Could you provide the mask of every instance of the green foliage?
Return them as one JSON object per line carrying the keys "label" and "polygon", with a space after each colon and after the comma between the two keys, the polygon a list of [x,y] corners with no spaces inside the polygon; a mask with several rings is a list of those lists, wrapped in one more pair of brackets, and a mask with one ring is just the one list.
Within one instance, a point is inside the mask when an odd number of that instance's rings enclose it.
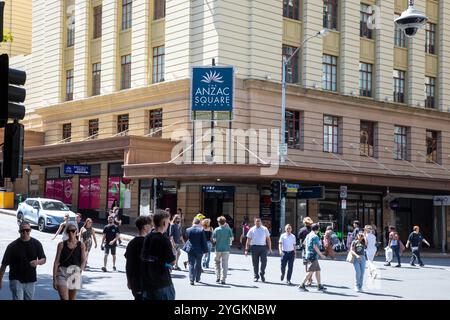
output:
{"label": "green foliage", "polygon": [[11,33],[12,32],[9,32],[6,28],[4,31],[3,38],[3,42],[11,42],[13,41],[13,37]]}

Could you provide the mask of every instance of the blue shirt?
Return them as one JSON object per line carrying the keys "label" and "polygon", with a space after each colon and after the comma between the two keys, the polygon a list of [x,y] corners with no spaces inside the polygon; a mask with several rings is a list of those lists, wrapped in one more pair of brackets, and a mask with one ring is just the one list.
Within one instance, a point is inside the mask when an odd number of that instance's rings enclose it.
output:
{"label": "blue shirt", "polygon": [[310,260],[316,260],[318,259],[318,255],[314,248],[315,245],[320,246],[320,241],[319,236],[314,233],[316,232],[311,232],[306,236],[305,243],[305,259]]}

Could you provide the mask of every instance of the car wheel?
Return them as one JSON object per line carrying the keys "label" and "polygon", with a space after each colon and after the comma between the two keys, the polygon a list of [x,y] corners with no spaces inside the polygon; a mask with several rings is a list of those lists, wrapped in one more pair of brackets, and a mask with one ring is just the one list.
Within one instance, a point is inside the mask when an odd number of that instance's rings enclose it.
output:
{"label": "car wheel", "polygon": [[17,221],[18,225],[19,225],[24,222],[24,219],[22,211],[21,213],[20,211],[17,215]]}
{"label": "car wheel", "polygon": [[39,218],[38,223],[38,230],[42,232],[44,232],[46,228],[45,223],[45,222],[44,218]]}

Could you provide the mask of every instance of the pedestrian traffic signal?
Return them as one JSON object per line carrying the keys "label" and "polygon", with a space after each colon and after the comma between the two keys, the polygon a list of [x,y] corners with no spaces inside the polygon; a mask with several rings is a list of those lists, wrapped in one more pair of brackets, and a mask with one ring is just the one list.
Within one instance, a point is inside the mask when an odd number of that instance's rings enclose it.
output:
{"label": "pedestrian traffic signal", "polygon": [[3,178],[10,178],[12,182],[17,178],[22,178],[23,166],[23,157],[24,135],[24,126],[16,121],[13,123],[9,123],[5,125],[4,135],[3,158]]}
{"label": "pedestrian traffic signal", "polygon": [[283,180],[281,183],[281,197],[284,198],[287,196],[287,185],[286,181]]}
{"label": "pedestrian traffic signal", "polygon": [[282,184],[280,180],[272,180],[271,183],[271,198],[272,202],[279,202],[281,199]]}
{"label": "pedestrian traffic signal", "polygon": [[0,55],[0,127],[4,127],[8,120],[8,119],[21,120],[25,117],[25,106],[23,105],[26,95],[26,90],[21,86],[25,85],[26,79],[26,73],[23,71],[9,68],[9,58],[7,54]]}
{"label": "pedestrian traffic signal", "polygon": [[156,198],[158,199],[163,197],[163,189],[164,185],[163,180],[159,179],[156,179]]}

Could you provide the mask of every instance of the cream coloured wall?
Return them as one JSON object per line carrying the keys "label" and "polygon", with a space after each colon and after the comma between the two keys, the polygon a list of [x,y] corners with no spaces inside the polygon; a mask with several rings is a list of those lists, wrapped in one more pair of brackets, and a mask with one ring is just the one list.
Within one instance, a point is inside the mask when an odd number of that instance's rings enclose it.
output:
{"label": "cream coloured wall", "polygon": [[13,39],[11,42],[0,44],[0,54],[5,53],[9,54],[10,57],[20,55],[27,55],[31,53],[32,37],[31,38],[32,22],[32,5],[30,0],[5,0],[4,19],[4,31],[8,32],[12,35]]}

